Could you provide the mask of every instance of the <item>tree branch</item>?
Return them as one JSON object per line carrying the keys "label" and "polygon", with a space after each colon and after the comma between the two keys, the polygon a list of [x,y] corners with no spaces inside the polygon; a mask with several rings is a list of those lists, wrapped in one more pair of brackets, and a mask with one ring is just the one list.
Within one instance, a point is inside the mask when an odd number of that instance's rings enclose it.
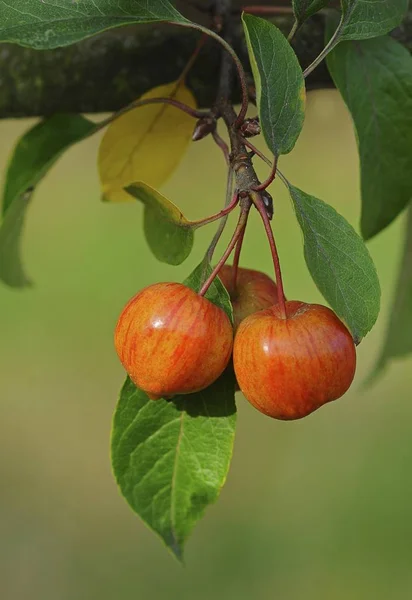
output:
{"label": "tree branch", "polygon": [[[128,104],[150,88],[177,79],[197,43],[199,33],[162,24],[124,28],[113,30],[71,46],[50,51],[38,51],[9,44],[0,45],[0,118],[8,118],[49,115],[58,112],[72,112],[95,113],[116,111]],[[209,40],[189,76],[188,83],[193,90],[202,108],[212,106],[217,94],[216,73],[219,69],[221,53],[217,44]],[[294,43],[295,50],[303,68],[309,65],[323,47],[324,21],[322,15],[316,15],[302,27]],[[191,7],[188,0],[179,0],[176,5],[185,15],[205,25],[209,25],[208,0],[199,0],[196,4],[205,10]],[[332,83],[325,66],[321,65],[308,79],[308,88],[329,87]],[[412,51],[412,10],[404,23],[393,35]],[[234,48],[247,66],[247,58],[240,21],[234,33]],[[272,19],[286,34],[289,30],[293,20],[292,15],[282,14]],[[261,4],[274,5],[274,0],[259,0],[245,1],[235,0],[234,5],[238,11],[242,5]],[[279,6],[290,6],[290,0],[275,0]],[[235,87],[232,100],[240,100],[239,90]]]}

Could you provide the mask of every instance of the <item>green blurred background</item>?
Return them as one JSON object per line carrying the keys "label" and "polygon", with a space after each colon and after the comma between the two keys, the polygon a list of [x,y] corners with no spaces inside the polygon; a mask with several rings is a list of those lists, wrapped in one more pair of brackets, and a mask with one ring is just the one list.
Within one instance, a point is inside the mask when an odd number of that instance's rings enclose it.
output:
{"label": "green blurred background", "polygon": [[[142,209],[138,204],[110,205],[100,203],[96,159],[99,140],[95,137],[69,151],[40,185],[29,213],[24,244],[25,264],[36,285],[29,292],[0,288],[1,329],[0,432],[0,595],[3,600],[185,599],[380,600],[412,598],[412,526],[411,359],[394,364],[372,388],[361,387],[379,352],[394,290],[401,249],[402,217],[370,244],[383,286],[383,307],[379,323],[359,348],[359,368],[353,388],[345,397],[301,421],[287,423],[270,420],[251,408],[240,395],[237,438],[231,471],[219,501],[209,509],[187,545],[186,566],[183,570],[155,537],[130,510],[118,492],[110,469],[109,442],[111,419],[124,374],[114,353],[112,338],[117,315],[129,297],[146,284],[163,280],[182,280],[199,261],[216,226],[211,225],[198,232],[194,253],[177,269],[157,262],[148,250],[142,234]],[[335,91],[319,91],[309,94],[306,125],[294,152],[281,160],[281,168],[294,184],[332,204],[356,226],[359,218],[358,161],[350,118]],[[182,208],[188,218],[198,218],[219,210],[223,200],[226,176],[223,160],[210,140],[195,143],[163,191]],[[282,185],[274,184],[275,225],[288,297],[310,301],[321,300],[303,262],[301,235]],[[270,254],[260,222],[253,214],[242,257],[244,265],[272,273]],[[32,122],[0,122],[0,169],[3,174],[14,141]]]}

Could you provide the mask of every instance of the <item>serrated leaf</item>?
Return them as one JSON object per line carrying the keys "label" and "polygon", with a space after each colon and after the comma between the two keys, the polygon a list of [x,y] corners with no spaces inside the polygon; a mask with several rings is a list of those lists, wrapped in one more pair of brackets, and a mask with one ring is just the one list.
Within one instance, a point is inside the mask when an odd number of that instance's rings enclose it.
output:
{"label": "serrated leaf", "polygon": [[[178,559],[182,559],[184,545],[195,524],[202,516],[207,506],[216,500],[226,479],[233,450],[236,419],[233,373],[228,369],[211,387],[195,394],[177,397],[172,401],[160,400],[152,401],[128,379],[123,387],[114,417],[111,446],[113,470],[121,492],[132,508],[152,530],[158,534]],[[231,314],[230,299],[220,280],[215,280],[206,296]],[[211,269],[207,263],[202,263],[184,283],[197,290]]]}
{"label": "serrated leaf", "polygon": [[329,55],[327,63],[334,81],[351,113],[356,129],[360,158],[362,205],[361,230],[364,238],[368,239],[377,234],[394,220],[412,198],[412,58],[408,50],[388,36],[360,42],[343,42]]}
{"label": "serrated leaf", "polygon": [[[170,105],[162,104],[152,104],[133,109],[116,119],[108,128],[101,142],[98,161],[104,199],[108,201],[130,201],[130,196],[123,189],[139,180],[154,188],[160,188],[175,170],[190,143],[194,125],[192,117]],[[142,96],[141,100],[160,97],[171,97],[194,108],[197,104],[192,94],[182,82],[174,82],[154,88]]]}
{"label": "serrated leaf", "polygon": [[342,17],[339,36],[341,40],[358,40],[376,37],[387,33],[399,25],[403,19],[408,9],[409,0],[341,0],[342,13]]}
{"label": "serrated leaf", "polygon": [[357,343],[371,330],[378,316],[380,307],[380,287],[376,270],[369,252],[361,238],[352,227],[333,207],[287,183],[294,206],[298,221],[304,235],[304,255],[309,270],[317,286],[329,304],[348,327]]}
{"label": "serrated leaf", "polygon": [[30,2],[26,0],[0,0],[0,42],[12,42],[37,49],[49,49],[72,44],[106,30],[124,25],[161,21],[188,22],[167,0],[101,0],[97,2],[93,0],[39,0]]}
{"label": "serrated leaf", "polygon": [[300,26],[303,22],[329,4],[331,0],[292,0],[293,8],[296,20]]}
{"label": "serrated leaf", "polygon": [[153,253],[157,259],[168,264],[177,265],[181,264],[189,255],[193,246],[194,236],[194,224],[187,220],[178,208],[164,196],[146,184],[139,182],[127,187],[125,191],[144,204],[144,230],[147,241]]}
{"label": "serrated leaf", "polygon": [[280,30],[273,24],[263,19],[247,14],[243,14],[242,18],[250,60],[256,85],[257,103],[263,135],[268,146],[275,156],[288,153],[292,150],[301,131],[304,121],[305,99],[305,85],[302,71],[297,58],[292,48]]}
{"label": "serrated leaf", "polygon": [[404,357],[412,353],[412,207],[409,207],[405,235],[405,239],[402,259],[399,272],[398,281],[395,290],[393,304],[390,309],[390,314],[386,333],[381,353],[376,366],[373,378],[377,376],[393,359]]}
{"label": "serrated leaf", "polygon": [[3,218],[0,228],[0,278],[9,285],[16,287],[22,287],[29,284],[30,280],[24,272],[20,257],[20,239],[23,227],[26,211],[32,195],[32,190],[41,180],[62,154],[72,145],[80,141],[95,131],[98,126],[79,115],[54,115],[36,125],[21,137],[16,146],[10,159],[6,175],[2,206]]}

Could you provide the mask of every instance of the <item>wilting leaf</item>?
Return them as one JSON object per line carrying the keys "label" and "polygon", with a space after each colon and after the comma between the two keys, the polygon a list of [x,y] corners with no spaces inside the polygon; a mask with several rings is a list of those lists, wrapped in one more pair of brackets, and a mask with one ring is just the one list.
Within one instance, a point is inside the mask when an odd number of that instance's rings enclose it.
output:
{"label": "wilting leaf", "polygon": [[[108,128],[103,138],[99,152],[99,168],[104,200],[111,201],[130,201],[130,197],[123,188],[137,181],[141,181],[154,188],[160,188],[175,170],[190,143],[194,124],[192,117],[176,108],[166,104],[153,104],[133,109],[116,119]],[[160,97],[171,97],[195,108],[195,101],[193,95],[183,83],[172,83],[154,88],[142,96],[141,100]]]}
{"label": "wilting leaf", "polygon": [[292,150],[301,131],[304,119],[305,99],[305,88],[303,74],[297,58],[292,48],[280,30],[273,24],[263,19],[243,13],[242,19],[245,32],[248,50],[256,86],[257,100],[262,131],[267,144],[274,155],[286,154]]}
{"label": "wilting leaf", "polygon": [[193,246],[194,234],[194,224],[187,220],[176,206],[161,194],[146,184],[139,182],[127,187],[126,191],[144,204],[144,229],[147,241],[153,253],[157,259],[168,264],[177,265],[182,263],[190,253]]}

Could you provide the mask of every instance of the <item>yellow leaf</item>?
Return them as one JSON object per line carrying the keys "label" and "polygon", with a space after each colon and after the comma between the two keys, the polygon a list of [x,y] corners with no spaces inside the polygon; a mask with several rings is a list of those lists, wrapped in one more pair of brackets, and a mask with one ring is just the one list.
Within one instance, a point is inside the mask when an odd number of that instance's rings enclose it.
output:
{"label": "yellow leaf", "polygon": [[[101,142],[98,161],[104,199],[108,201],[130,201],[131,197],[123,188],[137,181],[141,181],[155,188],[159,188],[175,170],[191,140],[194,124],[193,118],[180,110],[167,104],[152,104],[134,109],[117,118],[108,128]],[[140,98],[171,97],[192,107],[196,107],[195,99],[189,89],[182,83],[175,82],[154,88]]]}

